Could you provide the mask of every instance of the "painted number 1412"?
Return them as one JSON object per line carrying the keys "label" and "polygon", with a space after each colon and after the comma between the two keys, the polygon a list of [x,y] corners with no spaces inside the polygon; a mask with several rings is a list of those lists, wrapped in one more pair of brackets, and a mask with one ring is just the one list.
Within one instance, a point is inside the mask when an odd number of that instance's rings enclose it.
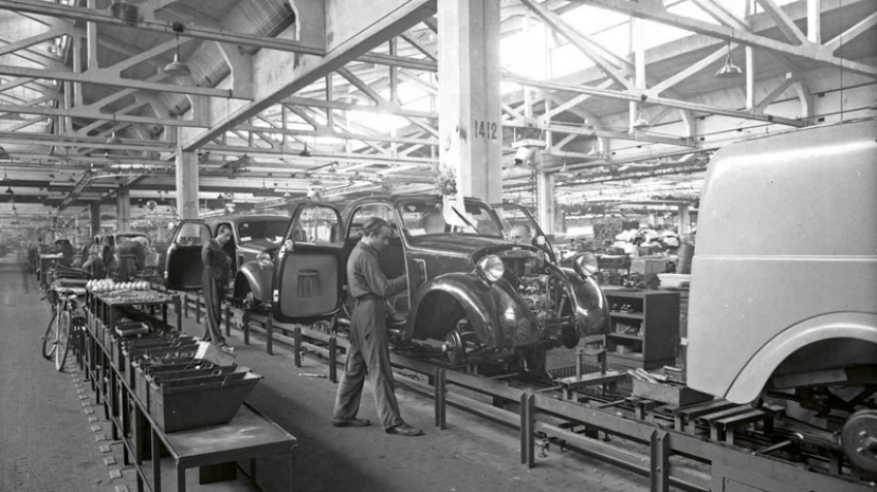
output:
{"label": "painted number 1412", "polygon": [[488,140],[498,140],[498,125],[494,122],[487,122],[482,120],[474,119],[474,133],[476,137]]}

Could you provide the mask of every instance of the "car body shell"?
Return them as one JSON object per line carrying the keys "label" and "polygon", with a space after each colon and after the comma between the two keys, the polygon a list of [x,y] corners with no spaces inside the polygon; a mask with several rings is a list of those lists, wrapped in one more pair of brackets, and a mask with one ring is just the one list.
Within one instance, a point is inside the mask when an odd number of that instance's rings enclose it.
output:
{"label": "car body shell", "polygon": [[[187,219],[180,222],[173,232],[166,257],[165,280],[167,288],[175,290],[197,290],[201,288],[201,274],[203,267],[201,260],[201,250],[204,241],[214,237],[219,227],[224,224],[231,226],[233,236],[224,248],[232,261],[236,286],[241,282],[249,284],[256,258],[262,253],[276,250],[279,242],[265,239],[246,240],[246,236],[242,237],[240,228],[242,224],[258,222],[278,222],[284,231],[290,217],[283,215],[233,215],[202,219]],[[201,231],[198,241],[181,243],[180,236],[184,227],[189,228],[187,232]],[[254,280],[252,285],[261,285],[258,281]]]}
{"label": "car body shell", "polygon": [[503,233],[507,238],[512,228],[518,225],[525,225],[530,229],[532,237],[531,244],[543,250],[551,262],[557,264],[558,259],[551,242],[531,213],[527,208],[519,204],[508,202],[491,204],[491,207],[496,210],[503,226]]}
{"label": "car body shell", "polygon": [[788,387],[789,381],[815,381],[814,376],[852,367],[877,363],[877,167],[877,120],[870,120],[804,129],[727,146],[716,153],[706,176],[699,215],[696,252],[693,260],[689,312],[688,384],[693,388],[742,404],[757,399],[764,388]]}
{"label": "car body shell", "polygon": [[[604,295],[594,279],[582,276],[568,269],[561,269],[546,261],[540,249],[530,245],[515,244],[503,239],[495,212],[482,202],[474,199],[466,199],[467,207],[478,204],[488,210],[497,226],[495,236],[446,233],[415,236],[404,233],[393,238],[378,259],[388,277],[408,274],[408,290],[400,295],[403,313],[407,314],[402,333],[405,339],[443,339],[453,327],[448,324],[465,317],[481,343],[499,349],[544,344],[573,346],[583,336],[606,332],[608,322],[608,310]],[[303,207],[323,207],[334,210],[341,225],[340,239],[331,244],[316,245],[292,239],[292,226],[278,252],[273,267],[273,277],[270,285],[272,310],[275,319],[286,322],[302,322],[323,319],[336,315],[345,299],[347,257],[360,238],[357,234],[347,234],[359,225],[351,223],[361,206],[386,206],[393,212],[388,221],[398,231],[406,230],[399,212],[400,208],[420,200],[436,200],[435,196],[377,196],[355,200],[340,213],[330,204],[314,202],[300,204],[299,211],[293,212],[292,224]],[[555,317],[535,314],[506,275],[495,282],[488,282],[476,267],[477,261],[487,254],[501,255],[506,262],[536,262],[544,273],[540,278],[554,277],[556,289],[570,300],[565,312]],[[306,303],[300,294],[309,285],[320,286],[320,296]],[[269,291],[267,282],[258,291]]]}

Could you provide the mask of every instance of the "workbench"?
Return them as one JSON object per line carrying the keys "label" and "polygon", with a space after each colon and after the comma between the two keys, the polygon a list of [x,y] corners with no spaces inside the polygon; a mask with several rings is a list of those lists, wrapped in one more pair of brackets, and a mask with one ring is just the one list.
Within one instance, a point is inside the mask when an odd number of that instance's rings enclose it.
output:
{"label": "workbench", "polygon": [[[182,311],[179,296],[162,294],[153,291],[147,301],[127,300],[89,292],[87,300],[87,323],[86,378],[90,380],[97,396],[97,403],[103,405],[106,418],[111,422],[113,440],[120,439],[123,444],[123,465],[133,464],[137,474],[137,491],[161,492],[161,466],[162,448],[166,449],[174,461],[177,474],[177,492],[184,492],[186,488],[186,470],[191,468],[232,463],[242,460],[249,460],[251,480],[256,481],[256,458],[289,458],[289,483],[292,484],[292,454],[297,440],[272,421],[245,403],[230,423],[168,433],[164,432],[150,416],[144,402],[140,400],[124,375],[125,367],[112,358],[113,347],[107,345],[107,331],[111,334],[120,318],[119,308],[136,309],[155,317],[156,310],[161,310],[161,318],[156,317],[152,320],[155,325],[167,323],[167,306],[174,304],[177,315],[177,331],[181,326]],[[149,470],[143,463],[147,460],[152,462]]]}

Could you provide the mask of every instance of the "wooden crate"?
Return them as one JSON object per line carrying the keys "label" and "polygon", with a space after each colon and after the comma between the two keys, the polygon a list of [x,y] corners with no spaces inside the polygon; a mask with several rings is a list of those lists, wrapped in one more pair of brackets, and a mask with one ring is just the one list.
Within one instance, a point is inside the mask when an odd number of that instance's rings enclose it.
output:
{"label": "wooden crate", "polygon": [[707,401],[714,399],[712,395],[700,392],[679,384],[673,383],[652,383],[633,379],[633,385],[632,394],[637,397],[661,402],[673,405],[679,407]]}

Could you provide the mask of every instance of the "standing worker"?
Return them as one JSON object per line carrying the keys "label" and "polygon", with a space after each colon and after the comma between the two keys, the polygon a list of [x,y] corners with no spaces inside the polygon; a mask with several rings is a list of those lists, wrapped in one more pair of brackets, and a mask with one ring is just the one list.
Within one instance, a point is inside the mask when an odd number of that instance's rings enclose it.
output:
{"label": "standing worker", "polygon": [[355,418],[359,409],[366,374],[370,375],[373,384],[378,415],[387,434],[410,436],[420,435],[422,431],[407,424],[402,420],[394,392],[394,380],[390,363],[387,337],[385,299],[404,290],[407,285],[407,274],[389,281],[382,271],[377,258],[379,252],[387,245],[391,230],[389,225],[383,218],[371,217],[363,223],[362,238],[351,253],[347,265],[347,272],[349,292],[355,302],[350,325],[350,344],[345,371],[338,388],[332,424],[337,427],[362,427],[370,424],[369,420]]}
{"label": "standing worker", "polygon": [[204,296],[207,324],[202,339],[213,342],[223,349],[228,351],[232,350],[222,335],[221,329],[222,301],[224,291],[231,278],[231,262],[223,247],[229,240],[232,234],[230,226],[226,224],[221,224],[218,229],[216,237],[205,244],[202,248],[201,256],[203,268],[202,273],[202,291]]}

